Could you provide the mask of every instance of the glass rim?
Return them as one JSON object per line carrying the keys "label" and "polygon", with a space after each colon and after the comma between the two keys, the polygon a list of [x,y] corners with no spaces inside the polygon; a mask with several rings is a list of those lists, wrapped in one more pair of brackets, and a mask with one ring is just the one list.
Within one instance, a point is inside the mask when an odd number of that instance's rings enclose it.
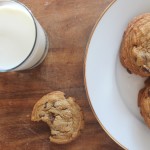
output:
{"label": "glass rim", "polygon": [[27,12],[28,12],[31,17],[32,18],[35,29],[35,37],[33,45],[30,52],[24,60],[16,66],[9,69],[0,69],[0,72],[5,72],[12,71],[16,69],[26,62],[26,60],[30,57],[33,52],[37,39],[37,28],[36,21],[34,17],[34,16],[29,8],[22,3],[18,1],[10,0],[1,0],[0,3],[3,2],[10,2],[18,4],[25,8]]}

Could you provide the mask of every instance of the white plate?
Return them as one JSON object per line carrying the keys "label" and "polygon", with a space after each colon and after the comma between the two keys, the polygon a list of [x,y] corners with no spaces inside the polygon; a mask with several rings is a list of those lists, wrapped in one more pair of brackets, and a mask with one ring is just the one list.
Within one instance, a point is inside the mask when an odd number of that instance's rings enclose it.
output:
{"label": "white plate", "polygon": [[150,12],[150,0],[116,0],[109,8],[104,15],[100,18],[98,23],[91,37],[91,39],[87,48],[87,52],[85,60],[85,84],[87,93],[90,100],[90,103],[99,122],[103,127],[108,134],[118,143],[124,147],[130,150],[150,150],[150,129],[144,124],[143,119],[139,113],[139,109],[137,105],[137,96],[138,92],[144,85],[144,79],[140,77],[135,75],[131,75],[124,69],[120,63],[118,54],[119,52],[120,45],[125,28],[126,29],[127,25],[132,18],[138,15],[143,13]]}

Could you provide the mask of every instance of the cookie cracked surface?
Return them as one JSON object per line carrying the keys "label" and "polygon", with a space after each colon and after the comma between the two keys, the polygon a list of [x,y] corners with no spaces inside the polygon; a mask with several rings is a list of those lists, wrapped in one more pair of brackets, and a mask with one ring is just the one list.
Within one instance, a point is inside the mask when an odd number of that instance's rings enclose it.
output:
{"label": "cookie cracked surface", "polygon": [[80,135],[81,130],[85,127],[84,126],[83,114],[80,107],[79,106],[74,100],[72,97],[66,98],[65,99],[64,93],[59,91],[55,91],[44,96],[36,103],[33,109],[31,119],[33,121],[43,121],[47,123],[51,130],[50,141],[54,143],[61,144],[69,143],[70,142]]}
{"label": "cookie cracked surface", "polygon": [[150,13],[146,13],[136,17],[130,22],[124,34],[121,46],[120,53],[120,60],[123,66],[129,70],[133,73],[137,74],[141,76],[150,76]]}

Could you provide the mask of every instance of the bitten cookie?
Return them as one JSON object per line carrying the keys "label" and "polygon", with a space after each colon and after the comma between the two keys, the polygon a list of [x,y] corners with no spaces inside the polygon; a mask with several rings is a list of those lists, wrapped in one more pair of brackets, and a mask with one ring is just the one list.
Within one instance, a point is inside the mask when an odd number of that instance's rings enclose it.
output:
{"label": "bitten cookie", "polygon": [[147,81],[146,79],[145,86],[145,87],[139,91],[138,98],[138,105],[140,109],[141,114],[145,121],[145,122],[150,129],[150,79],[148,79]]}
{"label": "bitten cookie", "polygon": [[146,13],[136,17],[130,22],[125,32],[123,37],[121,46],[120,51],[120,60],[123,66],[129,70],[131,71],[131,72],[144,77],[149,76],[150,76],[150,13]]}
{"label": "bitten cookie", "polygon": [[59,91],[55,91],[44,96],[36,103],[33,109],[31,119],[33,121],[43,121],[47,123],[51,130],[50,141],[54,143],[61,144],[69,143],[70,142],[80,135],[81,130],[84,128],[84,123],[83,114],[80,107],[79,106],[74,100],[72,97],[66,98],[65,99],[64,93]]}

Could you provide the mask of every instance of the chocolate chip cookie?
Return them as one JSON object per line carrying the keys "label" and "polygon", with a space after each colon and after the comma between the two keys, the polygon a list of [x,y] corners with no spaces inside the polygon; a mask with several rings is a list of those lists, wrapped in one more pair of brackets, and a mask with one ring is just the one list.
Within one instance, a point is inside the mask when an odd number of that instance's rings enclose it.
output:
{"label": "chocolate chip cookie", "polygon": [[147,81],[146,79],[145,87],[139,91],[138,98],[138,105],[140,109],[141,114],[145,121],[145,122],[150,129],[150,77]]}
{"label": "chocolate chip cookie", "polygon": [[69,143],[70,142],[79,136],[81,131],[84,127],[83,113],[82,113],[81,109],[77,103],[75,102],[74,98],[70,97],[69,98],[65,98],[64,93],[59,91],[55,91],[44,96],[36,103],[33,109],[32,114],[31,120],[34,121],[43,121],[47,123],[51,130],[50,141],[54,143],[61,144]]}
{"label": "chocolate chip cookie", "polygon": [[130,22],[124,34],[121,46],[120,53],[120,60],[123,66],[129,70],[131,71],[131,72],[144,77],[150,76],[150,13],[146,13],[136,17]]}

